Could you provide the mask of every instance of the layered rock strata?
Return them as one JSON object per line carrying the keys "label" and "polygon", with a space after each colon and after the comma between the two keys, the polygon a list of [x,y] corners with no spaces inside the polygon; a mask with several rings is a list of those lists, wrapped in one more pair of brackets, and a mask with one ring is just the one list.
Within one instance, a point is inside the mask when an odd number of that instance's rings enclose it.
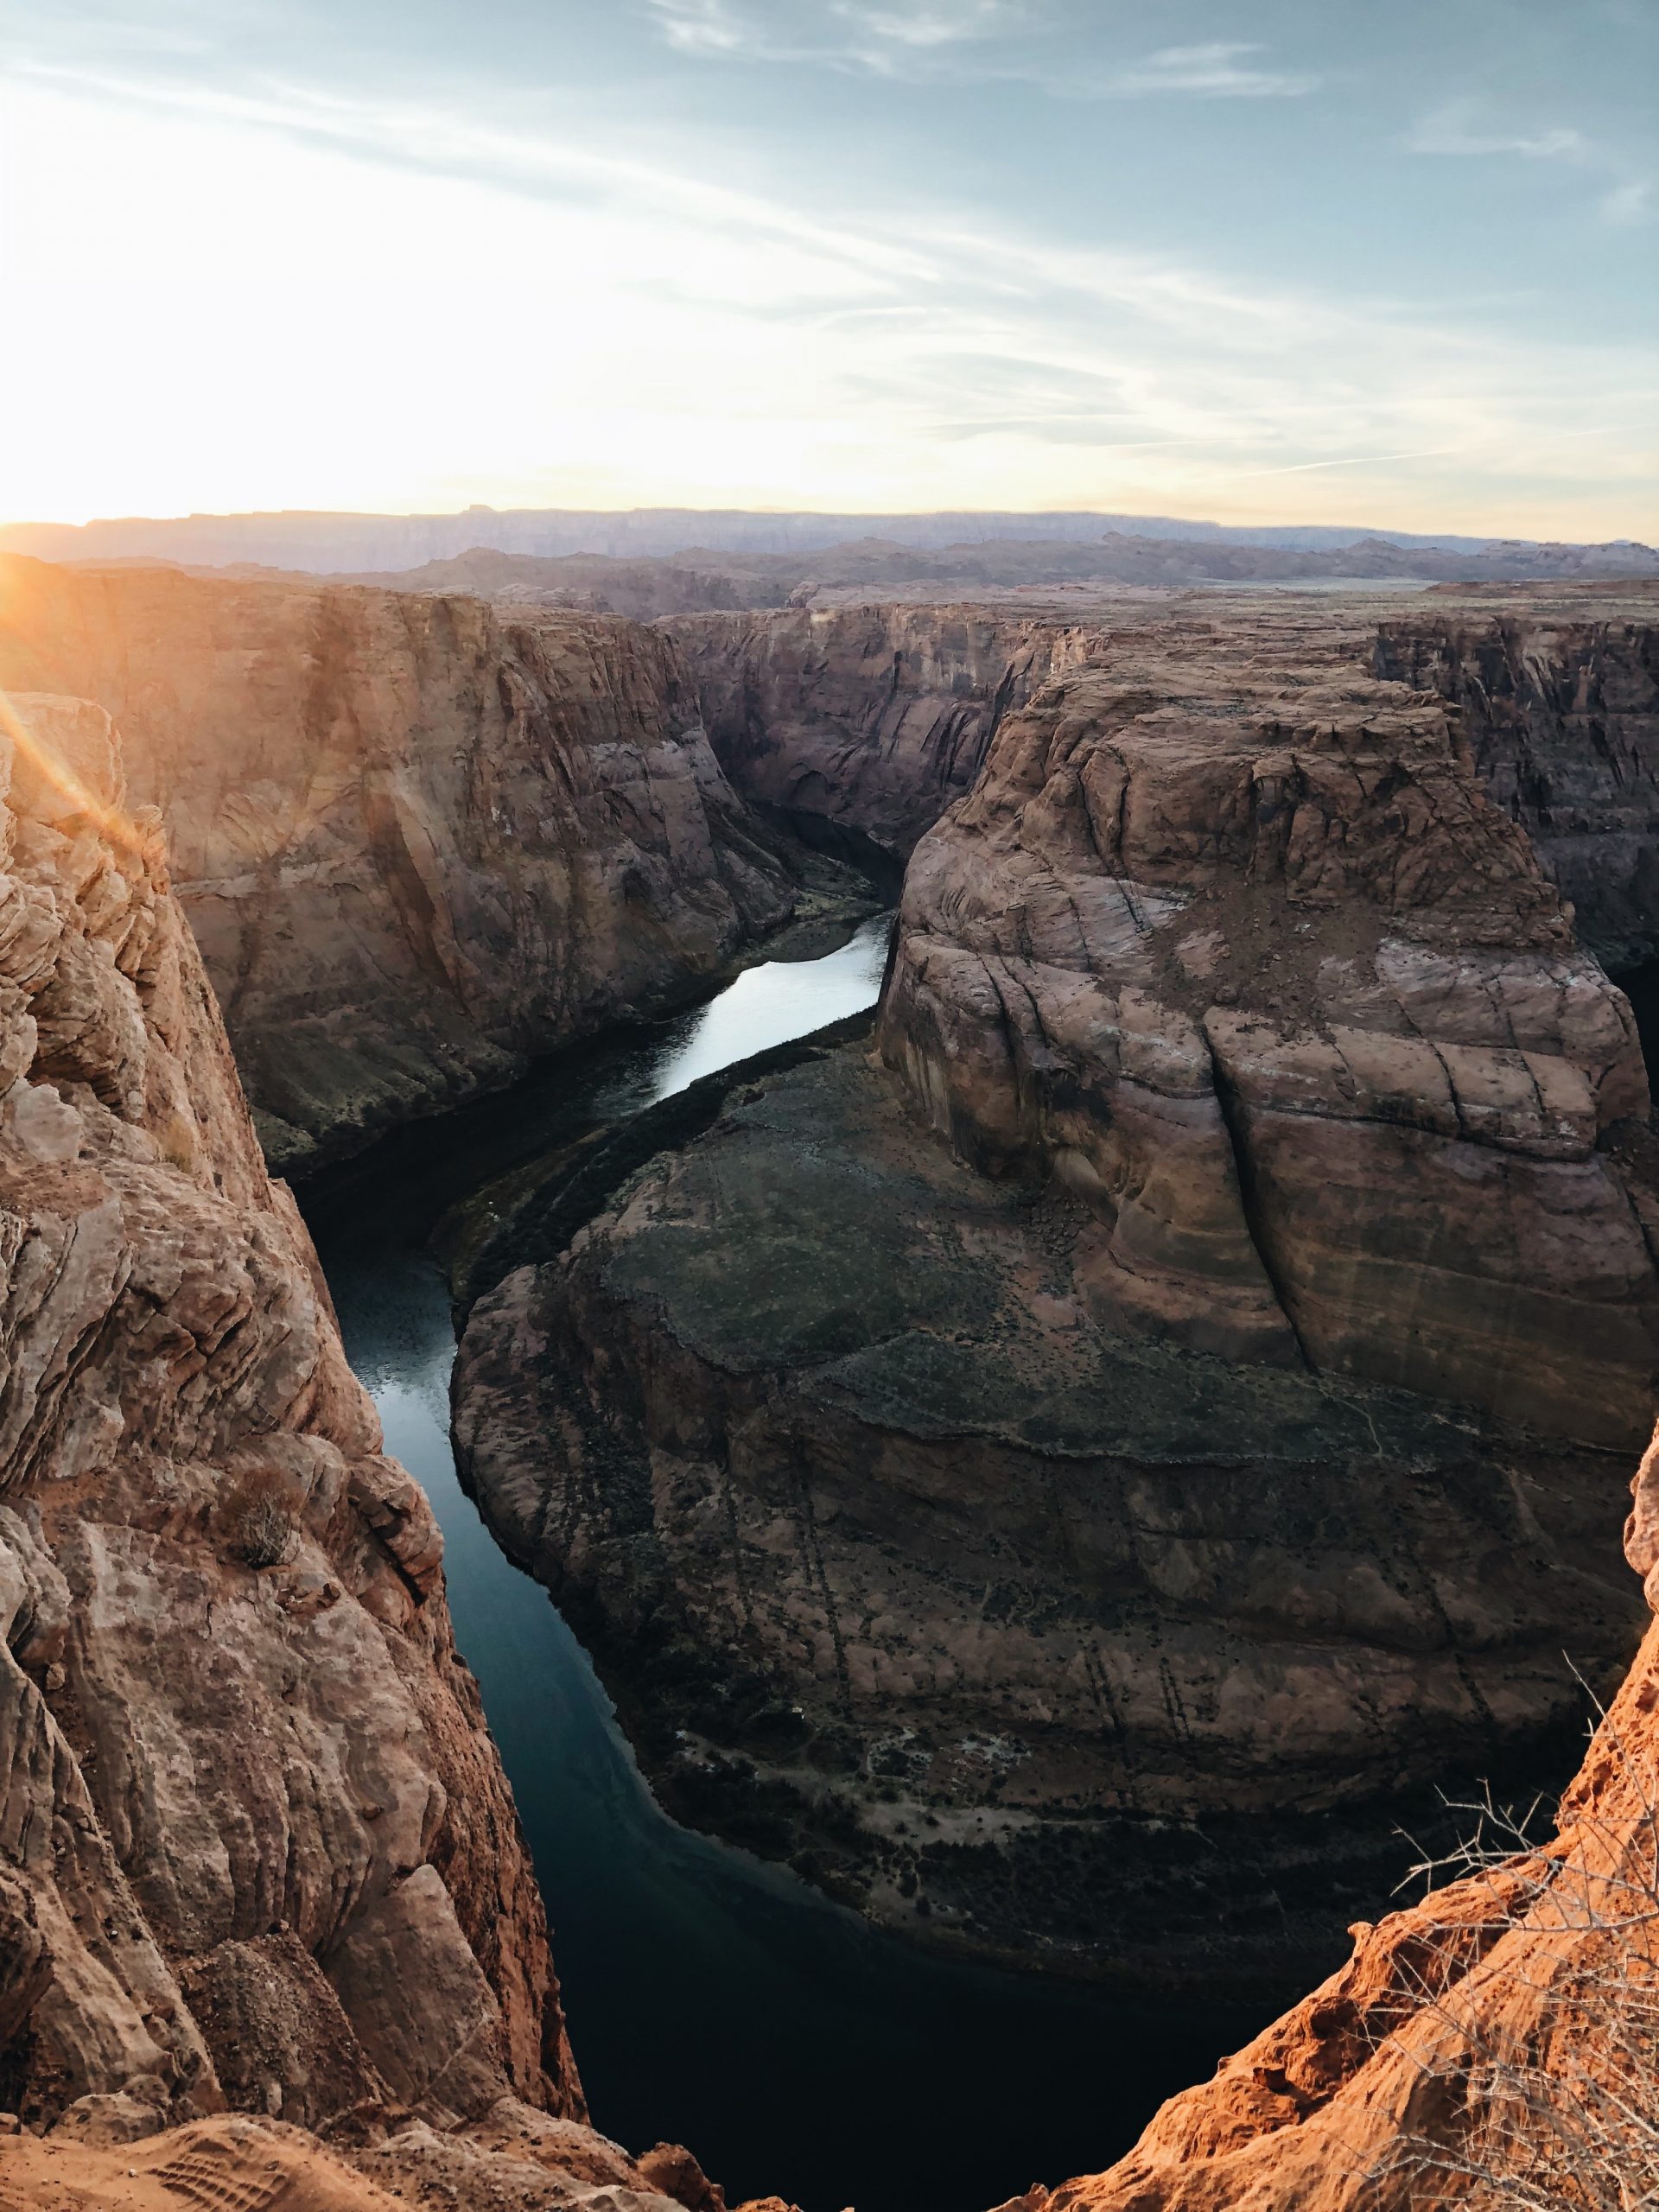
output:
{"label": "layered rock strata", "polygon": [[[284,1186],[268,1179],[213,999],[168,878],[154,810],[129,810],[115,730],[95,703],[22,695],[9,702],[0,733],[0,2204],[111,2203],[118,2172],[148,2177],[134,2203],[274,2203],[291,2167],[294,2205],[387,2201],[300,2184],[330,2164],[311,2138],[328,2133],[410,2200],[448,2203],[471,2173],[479,2205],[543,2206],[550,2189],[617,2185],[623,2202],[662,2206],[657,2183],[588,2129],[562,2018],[541,1903],[476,1688],[451,1638],[438,1530],[419,1488],[384,1452],[373,1408],[348,1370],[308,1238]],[[537,2184],[487,2193],[507,2167]]]}
{"label": "layered rock strata", "polygon": [[802,887],[727,783],[701,731],[691,682],[671,639],[618,619],[564,613],[513,622],[474,600],[309,586],[210,582],[166,570],[65,571],[15,557],[0,563],[0,683],[83,694],[112,711],[128,733],[136,797],[163,810],[180,894],[219,996],[269,1158],[286,1173],[356,1147],[378,1128],[507,1077],[533,1054],[690,993],[802,905]]}
{"label": "layered rock strata", "polygon": [[175,900],[154,811],[127,813],[118,741],[101,708],[21,695],[7,717],[3,986],[4,1382],[0,1410],[6,1734],[3,2042],[14,2107],[33,2120],[86,2099],[132,2094],[181,2112],[215,2110],[231,2092],[312,2123],[375,2092],[467,2114],[509,2093],[579,2115],[539,1901],[471,1678],[454,1651],[442,1592],[441,1539],[421,1492],[382,1452],[375,1414],[346,1366],[308,1238],[283,1186],[268,1181],[211,993]]}
{"label": "layered rock strata", "polygon": [[1494,799],[1527,829],[1562,893],[1574,906],[1580,935],[1611,968],[1622,969],[1659,957],[1659,620],[1584,607],[1531,610],[1523,604],[1484,616],[1478,607],[1385,621],[1379,627],[1375,664],[1380,675],[1437,690],[1457,706],[1477,770]]}
{"label": "layered rock strata", "polygon": [[875,1916],[915,1932],[1091,1971],[1217,1977],[1331,1955],[1332,1930],[1398,1872],[1392,1831],[1403,1796],[1458,1770],[1534,1758],[1578,1697],[1561,1649],[1596,1676],[1629,1655],[1634,1609],[1615,1554],[1623,1471],[1651,1419],[1659,1309],[1643,1153],[1647,1086],[1628,1006],[1581,948],[1520,829],[1484,799],[1439,697],[1370,680],[1309,616],[1249,630],[1192,621],[1129,633],[1002,721],[976,789],[917,849],[873,1062],[855,1050],[737,1088],[709,1134],[625,1183],[559,1262],[518,1269],[474,1310],[457,1373],[458,1436],[486,1510],[595,1641],[664,1789],[683,1813],[783,1854]]}
{"label": "layered rock strata", "polygon": [[[1410,1909],[1352,1929],[1353,1955],[1325,1983],[1198,2086],[1166,2103],[1132,2152],[1107,2172],[1029,2191],[1020,2212],[1414,2212],[1421,2204],[1633,2202],[1652,2181],[1654,1915],[1659,1903],[1652,1842],[1659,1770],[1659,1627],[1652,1626],[1561,1802],[1554,1833],[1474,1868]],[[1659,1446],[1637,1473],[1626,1550],[1654,1601],[1659,1548]]]}
{"label": "layered rock strata", "polygon": [[766,615],[683,618],[664,625],[686,653],[709,738],[725,771],[742,795],[804,830],[901,862],[944,808],[971,788],[1001,719],[1053,675],[1087,663],[1098,648],[1095,626],[999,615],[971,607],[863,606],[822,612],[802,607]]}

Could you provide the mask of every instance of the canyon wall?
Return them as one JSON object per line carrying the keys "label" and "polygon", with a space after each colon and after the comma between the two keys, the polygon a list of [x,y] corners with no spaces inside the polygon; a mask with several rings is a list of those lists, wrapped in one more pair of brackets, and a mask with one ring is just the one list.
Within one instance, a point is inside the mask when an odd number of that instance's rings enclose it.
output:
{"label": "canyon wall", "polygon": [[1635,1610],[1615,1541],[1625,1470],[1651,1422],[1659,1316],[1645,1074],[1628,1005],[1586,953],[1522,830],[1484,797],[1439,696],[1373,680],[1323,607],[1175,616],[1113,638],[1001,722],[976,790],[920,842],[910,867],[874,1062],[852,1046],[732,1084],[723,1113],[608,1195],[563,1257],[515,1271],[474,1309],[457,1369],[457,1437],[482,1501],[510,1549],[550,1583],[598,1651],[659,1786],[679,1813],[781,1856],[873,1916],[918,1936],[1057,1966],[1205,1983],[1330,1959],[1334,1931],[1395,1878],[1402,1806],[1459,1770],[1547,1769],[1579,1695],[1562,1649],[1598,1680],[1629,1657]]}
{"label": "canyon wall", "polygon": [[284,2202],[301,2209],[470,2202],[522,2212],[601,2187],[639,2212],[668,2212],[658,2183],[702,2201],[683,2152],[637,2164],[590,2131],[563,2027],[540,1897],[474,1683],[451,1638],[437,1527],[417,1485],[383,1450],[375,1412],[348,1369],[308,1238],[284,1186],[269,1181],[212,994],[168,877],[155,810],[128,808],[118,737],[96,703],[21,694],[0,726],[0,2206]]}
{"label": "canyon wall", "polygon": [[[1553,1833],[1531,1834],[1468,1808],[1465,1834],[1484,1828],[1488,1853],[1413,1907],[1352,1928],[1352,1956],[1320,1987],[1218,2069],[1214,2079],[1167,2101],[1130,2154],[1108,2171],[1016,2199],[1020,2212],[1397,2212],[1428,2204],[1613,2203],[1637,2200],[1652,2180],[1654,1916],[1659,1903],[1653,1838],[1659,1794],[1659,1625],[1652,1625],[1561,1802]],[[1625,1547],[1652,1603],[1659,1595],[1659,1444],[1638,1470]]]}
{"label": "canyon wall", "polygon": [[0,562],[0,685],[88,696],[114,714],[128,734],[136,798],[163,810],[181,896],[220,999],[268,1157],[279,1171],[301,1173],[393,1122],[444,1105],[515,1071],[524,1058],[682,997],[797,909],[801,888],[725,780],[700,730],[693,689],[671,639],[617,619],[563,613],[511,622],[475,600],[310,586],[207,582],[165,569],[64,570],[13,557]]}
{"label": "canyon wall", "polygon": [[154,811],[126,812],[119,750],[108,716],[95,704],[19,695],[8,733],[0,1014],[3,1015],[3,1491],[0,1503],[5,1860],[0,1872],[7,1968],[0,2024],[10,2104],[30,2120],[123,2094],[183,2115],[241,2101],[313,2124],[385,2088],[410,2104],[470,2116],[508,2094],[580,2117],[538,1897],[474,1685],[450,1639],[436,1527],[415,1484],[381,1452],[377,1417],[346,1365],[307,1236],[283,1188],[268,1181],[210,990],[175,900]]}
{"label": "canyon wall", "polygon": [[717,615],[678,619],[664,625],[684,651],[714,751],[736,788],[754,804],[774,810],[797,827],[849,839],[854,850],[901,861],[945,807],[971,787],[1001,718],[1056,673],[1086,662],[1098,648],[1095,627],[992,613],[982,608],[867,606],[824,612],[802,608],[746,617]]}
{"label": "canyon wall", "polygon": [[1513,608],[1484,615],[1476,605],[1437,616],[1426,601],[1407,617],[1381,623],[1376,652],[1377,674],[1437,690],[1457,707],[1477,770],[1494,799],[1528,830],[1562,893],[1575,906],[1580,935],[1615,970],[1659,957],[1659,621],[1600,616],[1591,604],[1580,610]]}

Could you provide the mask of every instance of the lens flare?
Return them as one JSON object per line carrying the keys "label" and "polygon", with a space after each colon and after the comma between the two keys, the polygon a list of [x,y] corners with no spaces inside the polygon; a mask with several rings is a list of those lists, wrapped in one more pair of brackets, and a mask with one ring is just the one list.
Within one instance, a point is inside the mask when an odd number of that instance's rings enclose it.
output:
{"label": "lens flare", "polygon": [[[11,696],[0,689],[0,731],[29,768],[61,798],[71,813],[86,817],[114,847],[134,855],[141,854],[147,841],[147,831],[124,810],[100,798],[53,747],[29,730]],[[77,703],[52,696],[54,704]]]}

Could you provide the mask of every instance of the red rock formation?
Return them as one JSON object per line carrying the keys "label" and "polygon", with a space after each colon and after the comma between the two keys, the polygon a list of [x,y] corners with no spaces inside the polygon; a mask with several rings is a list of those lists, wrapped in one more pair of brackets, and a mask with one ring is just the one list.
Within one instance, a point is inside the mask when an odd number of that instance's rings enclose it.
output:
{"label": "red rock formation", "polygon": [[1306,607],[1177,617],[1103,640],[1099,657],[1002,720],[976,788],[921,842],[911,864],[874,1068],[849,1052],[734,1088],[708,1134],[620,1185],[563,1259],[514,1273],[474,1309],[457,1370],[457,1433],[487,1510],[601,1651],[661,1786],[685,1817],[740,1833],[909,1932],[1063,1965],[1203,1980],[1327,1957],[1341,1894],[1377,1896],[1402,1793],[1539,1746],[1575,1700],[1562,1647],[1601,1678],[1629,1656],[1633,1607],[1611,1541],[1624,1467],[1651,1421],[1659,1293],[1645,1225],[1659,1218],[1630,1147],[1648,1095],[1629,1007],[1585,952],[1522,831],[1484,799],[1438,697],[1376,682],[1352,658],[1353,627]]}
{"label": "red rock formation", "polygon": [[711,741],[725,771],[743,796],[798,824],[850,835],[855,848],[902,860],[943,810],[972,786],[999,721],[1052,676],[1086,663],[1099,645],[1096,627],[995,614],[971,607],[867,606],[824,612],[797,607],[769,615],[685,617],[664,625],[686,652]]}
{"label": "red rock formation", "polygon": [[1375,661],[1379,675],[1438,690],[1457,706],[1478,772],[1496,801],[1528,830],[1562,892],[1575,906],[1580,933],[1615,969],[1659,957],[1659,621],[1619,607],[1608,611],[1587,595],[1484,613],[1478,602],[1443,613],[1430,601],[1379,627]]}
{"label": "red rock formation", "polygon": [[[1356,1925],[1353,1956],[1315,1993],[1219,2068],[1214,2079],[1166,2103],[1134,2150],[1111,2170],[1018,2199],[1023,2212],[1414,2212],[1427,2202],[1621,2202],[1637,2175],[1651,2183],[1654,1918],[1659,1909],[1655,1812],[1659,1802],[1659,1625],[1653,1626],[1562,1801],[1554,1836],[1373,1925]],[[1652,1600],[1659,1595],[1659,1444],[1637,1476],[1626,1549]],[[1592,2200],[1560,2186],[1560,2167],[1576,2164],[1605,2190]],[[1555,2163],[1557,2193],[1510,2193],[1524,2175],[1538,2185]],[[1599,2088],[1630,2102],[1622,2112],[1603,2103]]]}
{"label": "red rock formation", "polygon": [[361,2103],[414,2107],[442,2124],[482,2114],[506,2096],[581,2117],[538,1895],[474,1686],[451,1642],[436,1526],[416,1485],[382,1452],[377,1418],[346,1364],[308,1240],[283,1185],[268,1181],[211,992],[168,880],[155,812],[127,813],[118,739],[99,707],[23,695],[6,710],[0,925],[0,2034],[10,2106],[33,2124],[73,2113],[129,2128],[235,2104],[320,2124]]}
{"label": "red rock formation", "polygon": [[98,699],[127,730],[136,797],[163,809],[180,894],[225,1009],[268,1156],[282,1169],[302,1171],[397,1119],[437,1108],[513,1072],[530,1054],[683,996],[795,910],[800,890],[726,783],[698,728],[695,696],[676,648],[663,636],[615,619],[569,614],[509,622],[477,601],[317,586],[211,582],[161,569],[76,572],[12,557],[0,562],[0,683]]}
{"label": "red rock formation", "polygon": [[1651,1419],[1659,1292],[1642,1225],[1601,1140],[1648,1107],[1647,1085],[1629,1008],[1583,953],[1522,831],[1481,797],[1437,702],[1356,677],[1302,669],[1293,630],[1274,671],[1260,648],[1247,679],[1219,657],[1198,661],[1179,633],[1113,651],[1109,674],[1057,685],[1004,728],[974,795],[920,849],[908,877],[881,1047],[925,1114],[966,1160],[992,1175],[1028,1166],[1059,1178],[1096,1221],[1080,1281],[1112,1325],[1206,1350],[1350,1373],[1517,1417],[1546,1432],[1628,1446]]}
{"label": "red rock formation", "polygon": [[[0,2212],[549,2212],[552,2207],[593,2203],[615,2212],[724,2212],[724,2200],[686,2152],[668,2145],[637,2162],[592,2130],[507,2101],[482,2120],[441,2133],[422,2121],[405,2122],[385,2139],[363,2148],[327,2147],[293,2126],[267,2120],[221,2116],[130,2141],[102,2132],[85,2139],[61,2127],[44,2140],[0,2137]],[[739,2212],[794,2212],[774,2197],[739,2209]],[[665,2165],[678,2193],[671,2195],[658,2175]]]}

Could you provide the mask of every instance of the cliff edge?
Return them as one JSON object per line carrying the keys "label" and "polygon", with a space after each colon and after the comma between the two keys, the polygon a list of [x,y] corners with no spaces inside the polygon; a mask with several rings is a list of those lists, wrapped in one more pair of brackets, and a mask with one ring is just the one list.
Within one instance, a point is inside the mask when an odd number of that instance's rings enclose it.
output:
{"label": "cliff edge", "polygon": [[[541,2204],[553,2174],[662,2202],[642,2171],[589,2130],[562,2017],[540,1898],[474,1681],[452,1643],[437,1528],[416,1484],[382,1449],[377,1416],[347,1367],[310,1243],[284,1186],[268,1179],[212,993],[169,880],[156,813],[129,808],[118,736],[95,703],[22,694],[0,710],[0,2080],[10,2139],[0,2126],[0,2204],[271,2202],[296,2175],[289,2203],[381,2203],[316,2146],[321,2132],[417,2202],[454,2202],[454,2182],[516,2163],[524,2187],[470,2202]],[[175,2193],[128,2188],[142,2167]]]}
{"label": "cliff edge", "polygon": [[294,1176],[358,1148],[380,1129],[508,1079],[532,1055],[676,1002],[721,975],[742,950],[813,903],[778,844],[728,786],[702,732],[692,682],[671,639],[616,617],[553,613],[515,621],[474,599],[322,586],[207,581],[164,569],[70,571],[16,557],[0,560],[0,685],[87,696],[107,709],[127,734],[134,798],[162,809],[178,894],[220,1001],[268,1160]]}

